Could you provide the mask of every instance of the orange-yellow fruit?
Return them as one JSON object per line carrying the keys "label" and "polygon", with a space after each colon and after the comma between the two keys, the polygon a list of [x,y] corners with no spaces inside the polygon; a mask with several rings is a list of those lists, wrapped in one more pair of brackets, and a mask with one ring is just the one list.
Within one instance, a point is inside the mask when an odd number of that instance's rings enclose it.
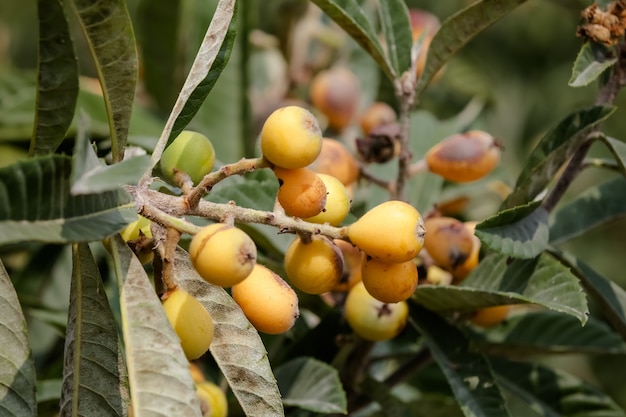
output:
{"label": "orange-yellow fruit", "polygon": [[341,251],[329,238],[319,235],[313,235],[308,243],[303,242],[300,238],[296,238],[290,245],[285,254],[284,264],[287,277],[293,286],[308,294],[320,294],[330,291],[340,281],[343,271],[343,257]]}
{"label": "orange-yellow fruit", "polygon": [[314,161],[321,151],[322,135],[316,117],[306,109],[298,106],[285,106],[274,111],[266,120],[262,128],[260,139],[261,150],[264,157],[273,164],[280,167],[291,169],[306,167]]}
{"label": "orange-yellow fruit", "polygon": [[202,382],[203,382],[207,379],[206,378],[202,370],[199,366],[192,362],[190,362],[190,373],[195,384]]}
{"label": "orange-yellow fruit", "polygon": [[408,261],[416,256],[422,248],[424,241],[424,227],[421,215],[413,206],[402,201],[392,200],[380,204],[367,212],[353,224],[349,225],[347,230],[350,241],[356,245],[369,256],[391,263]]}
{"label": "orange-yellow fruit", "polygon": [[419,79],[424,70],[428,50],[431,42],[434,36],[440,27],[440,20],[434,15],[425,11],[417,9],[410,9],[409,12],[410,22],[412,30],[413,41],[417,40],[425,30],[427,31],[422,45],[422,49],[420,52],[416,68],[416,74]]}
{"label": "orange-yellow fruit", "polygon": [[215,153],[214,148],[210,140],[204,135],[200,133],[191,131],[183,131],[177,136],[163,152],[160,162],[161,169],[166,178],[172,182],[176,171],[187,173],[195,185],[200,182],[206,174],[210,173],[213,167],[215,159]]}
{"label": "orange-yellow fruit", "polygon": [[349,212],[351,206],[349,193],[344,185],[336,178],[330,175],[324,174],[318,174],[319,178],[323,181],[327,192],[325,205],[321,212],[314,216],[303,219],[309,222],[321,224],[327,223],[334,226],[339,226],[343,221]]}
{"label": "orange-yellow fruit", "polygon": [[469,255],[465,261],[457,267],[452,270],[455,282],[455,283],[459,283],[463,281],[469,274],[478,264],[479,260],[479,255],[481,246],[481,242],[479,238],[473,234],[476,226],[477,222],[464,222],[465,225],[472,235],[472,239],[473,243],[472,249]]}
{"label": "orange-yellow fruit", "polygon": [[256,247],[252,239],[243,231],[231,225],[220,223],[215,223],[205,227],[193,237],[189,249],[190,258],[197,272],[203,279],[212,284],[224,287],[230,287],[243,280],[249,275],[256,263],[257,253]]}
{"label": "orange-yellow fruit", "polygon": [[501,147],[491,134],[481,131],[473,130],[463,133],[456,134],[446,138],[429,150],[426,155],[425,160],[430,171],[441,176],[450,181],[461,183],[475,181],[489,174],[498,164],[500,160]]}
{"label": "orange-yellow fruit", "polygon": [[380,126],[395,123],[397,119],[396,111],[391,106],[384,102],[373,102],[368,108],[360,117],[360,124],[361,130],[365,135],[369,135],[372,130]]}
{"label": "orange-yellow fruit", "polygon": [[290,169],[284,169],[279,167],[275,167],[274,172],[279,181],[279,189],[277,195],[277,199],[287,215],[296,217],[305,218],[314,216],[318,214],[324,209],[327,199],[327,191],[324,182],[320,176],[308,168]]}
{"label": "orange-yellow fruit", "polygon": [[278,275],[263,265],[256,264],[251,274],[242,282],[232,287],[232,296],[253,326],[261,332],[269,334],[278,334],[286,332],[294,325],[299,313],[297,296],[293,289]]}
{"label": "orange-yellow fruit", "polygon": [[406,325],[408,314],[408,304],[404,301],[396,303],[384,303],[376,299],[369,294],[362,282],[355,285],[348,293],[344,307],[344,314],[348,323],[355,333],[365,339],[372,341],[379,341],[391,339],[395,337],[403,330]]}
{"label": "orange-yellow fruit", "polygon": [[342,276],[339,282],[333,287],[332,291],[345,292],[350,290],[354,285],[362,280],[361,269],[365,254],[354,245],[341,239],[335,239],[334,243],[341,250],[344,259]]}
{"label": "orange-yellow fruit", "polygon": [[321,151],[318,157],[309,167],[317,173],[330,175],[336,178],[346,186],[348,186],[356,182],[360,174],[360,168],[354,156],[340,141],[329,138],[323,138]]}
{"label": "orange-yellow fruit", "polygon": [[167,317],[172,327],[180,339],[182,348],[186,356],[190,360],[197,359],[207,351],[213,339],[214,328],[213,321],[209,313],[197,299],[181,288],[177,288],[164,295],[163,307]]}
{"label": "orange-yellow fruit", "polygon": [[313,105],[322,113],[327,117],[329,126],[334,130],[341,131],[351,123],[355,115],[358,108],[360,93],[359,81],[352,71],[344,67],[335,67],[320,72],[313,79],[310,86],[310,95]]}
{"label": "orange-yellow fruit", "polygon": [[201,403],[202,417],[226,417],[228,414],[228,402],[225,393],[215,384],[209,381],[205,381],[197,384],[196,385],[197,394]]}
{"label": "orange-yellow fruit", "polygon": [[426,235],[424,241],[424,247],[435,263],[445,269],[452,271],[464,263],[470,255],[474,246],[474,242],[473,235],[467,227],[460,220],[450,217],[433,217],[425,220]]}
{"label": "orange-yellow fruit", "polygon": [[418,275],[417,268],[413,260],[397,263],[386,263],[373,258],[367,258],[362,265],[362,281],[366,289],[372,296],[380,301],[387,303],[394,303],[406,300],[414,293],[418,283]]}
{"label": "orange-yellow fruit", "polygon": [[507,317],[511,309],[511,305],[500,305],[502,306],[497,306],[478,309],[470,318],[469,320],[474,324],[481,327],[492,327],[504,321]]}

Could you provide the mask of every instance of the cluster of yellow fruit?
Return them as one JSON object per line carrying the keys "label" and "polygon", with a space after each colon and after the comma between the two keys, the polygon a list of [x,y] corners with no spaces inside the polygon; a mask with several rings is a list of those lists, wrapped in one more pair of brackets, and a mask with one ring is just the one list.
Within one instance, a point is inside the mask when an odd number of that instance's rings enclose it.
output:
{"label": "cluster of yellow fruit", "polygon": [[198,366],[193,363],[190,363],[190,373],[196,386],[196,390],[200,403],[201,412],[203,417],[226,417],[228,414],[228,402],[224,391],[217,385],[214,382],[207,380],[203,372]]}

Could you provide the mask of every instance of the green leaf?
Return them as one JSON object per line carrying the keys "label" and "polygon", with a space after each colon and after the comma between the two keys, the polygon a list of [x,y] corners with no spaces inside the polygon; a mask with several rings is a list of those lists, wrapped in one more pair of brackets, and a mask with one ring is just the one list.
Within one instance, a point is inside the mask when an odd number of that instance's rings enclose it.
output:
{"label": "green leaf", "polygon": [[142,265],[119,235],[115,235],[108,241],[114,261],[114,267],[120,289],[120,303],[125,351],[132,402],[133,415],[137,417],[152,416],[158,414],[169,416],[185,416],[201,417],[200,405],[189,370],[189,364],[180,344],[180,340],[170,325],[160,301]]}
{"label": "green leaf", "polygon": [[606,119],[615,111],[615,107],[609,106],[594,106],[571,114],[564,119],[555,127],[546,133],[527,159],[526,165],[517,180],[514,190],[503,203],[503,208],[509,208],[525,204],[532,200],[545,189],[548,184],[553,180],[561,166],[565,163],[585,138],[590,129]]}
{"label": "green leaf", "polygon": [[111,165],[102,165],[86,173],[72,184],[71,193],[73,195],[90,194],[119,189],[122,185],[129,184],[136,184],[146,170],[150,167],[151,163],[150,156],[146,155],[141,155],[126,159],[118,163]]}
{"label": "green leaf", "polygon": [[606,145],[614,156],[621,170],[622,174],[626,175],[626,143],[612,137],[602,136],[602,140]]}
{"label": "green leaf", "polygon": [[37,408],[35,394],[35,367],[30,348],[27,325],[17,295],[10,278],[2,262],[0,260],[0,315],[2,322],[0,329],[0,340],[4,340],[0,355],[0,359],[3,364],[0,368],[0,411],[8,417],[20,417],[37,416]]}
{"label": "green leaf", "polygon": [[71,158],[58,155],[50,155],[43,157],[35,158],[0,169],[0,244],[30,241],[39,241],[55,243],[80,242],[100,240],[121,230],[128,224],[136,219],[136,211],[128,195],[122,191],[115,191],[79,196],[70,195],[70,180]]}
{"label": "green leaf", "polygon": [[30,148],[31,155],[40,155],[54,152],[63,140],[73,118],[78,92],[78,65],[73,47],[73,43],[61,0],[38,0],[39,33],[37,102],[35,113],[34,130]]}
{"label": "green leaf", "polygon": [[207,200],[218,203],[227,203],[232,200],[239,206],[265,211],[273,211],[279,184],[275,176],[268,170],[263,170],[242,176],[231,177],[216,185],[211,191],[206,198]]}
{"label": "green leaf", "polygon": [[472,39],[481,32],[499,20],[527,0],[483,0],[475,3],[449,17],[443,22],[441,27],[434,37],[429,47],[426,65],[423,74],[418,83],[417,90],[418,95],[423,91],[443,65]]}
{"label": "green leaf", "polygon": [[391,417],[414,416],[416,411],[412,410],[410,406],[392,393],[390,386],[367,375],[359,385],[359,389],[367,396],[380,405],[380,408],[385,411],[381,414],[386,417]]}
{"label": "green leaf", "polygon": [[494,377],[488,361],[482,354],[472,351],[467,338],[456,328],[451,325],[436,314],[422,308],[411,309],[411,317],[424,337],[427,345],[446,378],[462,410],[467,417],[490,417],[509,416],[505,400]]}
{"label": "green leaf", "polygon": [[110,131],[113,161],[117,162],[123,159],[124,149],[126,144],[137,79],[138,63],[134,35],[131,21],[124,0],[112,0],[105,2],[99,2],[92,0],[72,0],[77,15],[95,61],[107,111]]}
{"label": "green leaf", "polygon": [[311,358],[301,357],[293,359],[277,368],[275,373],[283,398],[283,403],[287,406],[292,406],[311,411],[328,414],[333,413],[347,414],[347,399],[336,369],[324,362]]}
{"label": "green leaf", "polygon": [[529,363],[492,359],[491,363],[498,382],[505,389],[528,404],[538,415],[548,417],[579,417],[583,416],[624,417],[624,411],[606,394],[593,387],[589,384],[563,371],[551,369],[542,365]]}
{"label": "green leaf", "polygon": [[411,62],[412,33],[407,5],[404,0],[389,0],[379,2],[380,8],[380,17],[382,29],[386,40],[386,54],[396,74],[399,76],[409,69]]}
{"label": "green leaf", "polygon": [[539,201],[525,205],[504,210],[486,219],[477,225],[475,233],[480,239],[484,243],[492,249],[502,254],[517,258],[529,259],[538,256],[548,245],[549,240],[548,213],[545,209],[541,207]]}
{"label": "green leaf", "polygon": [[385,53],[378,39],[378,36],[372,24],[357,0],[311,0],[344,30],[366,51],[367,51],[378,64],[389,80],[393,81],[400,76],[396,71],[389,58]]}
{"label": "green leaf", "polygon": [[572,74],[570,79],[568,85],[572,87],[582,87],[587,85],[594,81],[608,68],[617,62],[617,58],[611,56],[610,50],[594,42],[586,42],[582,46],[574,63],[572,70]]}
{"label": "green leaf", "polygon": [[49,379],[41,380],[37,381],[37,402],[40,403],[50,401],[58,401],[60,398],[63,382],[61,378],[57,379]]}
{"label": "green leaf", "polygon": [[87,243],[73,244],[73,262],[70,301],[65,341],[63,379],[63,385],[60,403],[60,411],[62,415],[80,416],[85,415],[112,416],[125,416],[128,408],[128,387],[126,383],[126,373],[117,326],[109,304],[98,268]]}
{"label": "green leaf", "polygon": [[626,212],[626,177],[616,177],[589,189],[582,193],[562,207],[555,214],[550,229],[550,244],[557,245],[582,235],[589,231],[625,216]]}
{"label": "green leaf", "polygon": [[280,392],[272,371],[264,345],[258,333],[229,294],[222,288],[209,284],[198,275],[191,262],[188,253],[178,247],[175,257],[176,261],[176,278],[179,285],[199,300],[212,316],[215,326],[214,337],[209,349],[213,357],[246,415],[253,416],[280,416],[284,415]]}

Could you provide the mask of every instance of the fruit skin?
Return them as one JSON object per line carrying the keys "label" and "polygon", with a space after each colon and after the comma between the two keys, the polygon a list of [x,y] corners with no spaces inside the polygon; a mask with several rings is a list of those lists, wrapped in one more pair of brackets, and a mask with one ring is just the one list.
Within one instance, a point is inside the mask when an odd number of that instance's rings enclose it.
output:
{"label": "fruit skin", "polygon": [[293,169],[306,167],[314,161],[320,153],[322,144],[322,134],[316,118],[307,109],[294,105],[282,107],[276,110],[267,118],[262,128],[260,139],[261,150],[264,158],[273,164],[282,168]]}
{"label": "fruit skin", "polygon": [[321,224],[327,223],[334,226],[339,226],[343,221],[349,212],[351,206],[349,193],[344,185],[336,178],[330,175],[324,174],[317,174],[324,184],[327,192],[325,205],[321,212],[312,217],[304,218],[305,221]]}
{"label": "fruit skin", "polygon": [[349,291],[356,283],[361,282],[362,278],[361,268],[365,257],[365,254],[354,245],[341,239],[334,239],[333,241],[342,253],[344,261],[342,275],[338,283],[333,287],[332,291],[343,292]]}
{"label": "fruit skin", "polygon": [[[434,15],[421,9],[410,9],[409,12],[410,21],[412,32],[412,37],[414,42],[419,38],[424,30],[427,30],[418,59],[416,67],[416,75],[419,79],[424,70],[426,62],[428,49],[433,38],[440,27],[440,20]],[[434,76],[437,78],[441,75],[441,70]]]}
{"label": "fruit skin", "polygon": [[274,172],[279,181],[279,189],[277,195],[277,199],[287,215],[296,217],[305,218],[314,216],[318,214],[324,209],[327,199],[327,191],[324,182],[320,176],[308,168],[290,169],[284,169],[279,167],[275,167]]}
{"label": "fruit skin", "polygon": [[415,291],[418,285],[418,275],[417,268],[413,260],[399,263],[391,263],[383,262],[373,258],[367,258],[362,266],[362,281],[369,294],[378,300],[387,303],[395,303],[407,300]]}
{"label": "fruit skin", "polygon": [[168,319],[174,330],[181,340],[181,345],[186,357],[190,360],[196,359],[203,355],[209,348],[213,337],[214,329],[213,320],[209,313],[197,299],[181,288],[177,288],[164,294],[162,304]]}
{"label": "fruit skin", "polygon": [[463,133],[455,134],[444,139],[429,150],[424,158],[430,171],[450,181],[461,183],[475,181],[489,174],[498,164],[500,160],[501,146],[491,135],[483,131],[474,130]]}
{"label": "fruit skin", "polygon": [[201,403],[202,412],[203,417],[227,417],[228,413],[228,402],[225,394],[215,383],[208,381],[204,381],[196,384],[196,391]]}
{"label": "fruit skin", "polygon": [[285,254],[284,264],[287,277],[293,286],[308,294],[320,294],[330,291],[340,281],[343,271],[343,255],[337,246],[325,236],[316,235],[311,237],[311,241],[307,243],[303,242],[301,238],[296,238],[290,245]]}
{"label": "fruit skin", "polygon": [[415,257],[423,247],[424,241],[424,226],[421,214],[410,204],[397,200],[389,200],[371,209],[355,222],[347,227],[347,231],[350,241],[356,245],[369,256],[387,262],[405,262]]}
{"label": "fruit skin", "polygon": [[180,133],[163,152],[160,162],[161,170],[166,178],[171,182],[175,182],[174,177],[176,170],[184,172],[189,175],[194,184],[199,183],[205,175],[211,172],[215,161],[215,150],[210,140],[204,135],[200,133],[186,130]]}
{"label": "fruit skin", "polygon": [[464,263],[468,258],[472,252],[474,245],[473,235],[463,222],[455,218],[445,217],[432,217],[425,220],[426,235],[424,241],[424,247],[436,264],[447,270],[452,271]]}
{"label": "fruit skin", "polygon": [[355,285],[349,292],[346,298],[344,308],[344,314],[347,321],[350,326],[356,334],[367,340],[374,341],[388,340],[394,338],[403,330],[406,325],[408,314],[408,304],[404,301],[396,303],[384,303],[376,299],[369,294],[361,281]]}
{"label": "fruit skin", "polygon": [[232,296],[253,326],[259,331],[268,334],[279,334],[287,331],[294,325],[299,314],[297,294],[282,278],[265,266],[256,264],[251,274],[242,282],[232,287]]}
{"label": "fruit skin", "polygon": [[151,224],[150,220],[138,214],[138,219],[132,222],[123,229],[120,234],[124,241],[128,242],[137,239],[142,235],[148,238],[152,238],[152,234],[150,226]]}
{"label": "fruit skin", "polygon": [[511,309],[511,305],[500,305],[502,306],[497,306],[478,309],[469,319],[471,323],[480,327],[492,327],[504,321],[507,317]]}
{"label": "fruit skin", "polygon": [[336,178],[346,186],[350,185],[357,181],[360,175],[360,169],[358,163],[352,153],[348,150],[344,144],[337,140],[329,138],[322,138],[322,148],[320,153],[316,160],[308,167],[318,174],[327,174]]}
{"label": "fruit skin", "polygon": [[352,71],[344,67],[338,66],[326,70],[320,71],[313,79],[310,86],[310,96],[312,104],[322,113],[326,116],[330,128],[340,132],[347,127],[353,120],[357,111],[360,98],[360,88],[359,81]]}
{"label": "fruit skin", "polygon": [[190,258],[198,274],[206,281],[214,285],[225,287],[230,287],[243,280],[249,275],[256,263],[257,253],[256,247],[252,239],[243,231],[231,225],[220,223],[215,223],[205,227],[193,237],[189,249]]}
{"label": "fruit skin", "polygon": [[359,122],[361,130],[365,135],[369,135],[372,130],[380,126],[395,123],[397,119],[396,111],[391,106],[384,102],[374,102],[361,114]]}
{"label": "fruit skin", "polygon": [[475,227],[478,222],[474,221],[468,221],[463,223],[472,235],[472,239],[473,243],[472,249],[469,255],[466,260],[452,271],[454,278],[454,283],[457,284],[463,281],[469,274],[477,265],[479,261],[479,257],[481,245],[480,239],[476,236],[474,234]]}

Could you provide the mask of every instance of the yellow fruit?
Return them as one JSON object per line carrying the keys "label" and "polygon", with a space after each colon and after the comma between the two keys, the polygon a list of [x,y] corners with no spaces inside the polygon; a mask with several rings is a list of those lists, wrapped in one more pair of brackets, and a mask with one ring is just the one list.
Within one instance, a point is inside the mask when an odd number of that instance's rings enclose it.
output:
{"label": "yellow fruit", "polygon": [[308,167],[319,174],[327,174],[336,178],[346,186],[348,186],[356,182],[360,174],[360,169],[358,163],[353,155],[340,141],[329,138],[323,138],[321,152],[314,162]]}
{"label": "yellow fruit", "polygon": [[138,219],[126,226],[126,228],[120,232],[122,239],[127,242],[137,239],[142,235],[148,238],[152,238],[151,224],[150,220],[142,216],[138,215]]}
{"label": "yellow fruit", "polygon": [[492,327],[504,321],[507,317],[511,309],[511,305],[500,305],[502,306],[497,306],[478,309],[470,318],[469,320],[474,324],[481,327]]}
{"label": "yellow fruit", "polygon": [[324,207],[320,213],[312,217],[305,218],[303,219],[309,222],[321,224],[327,223],[334,226],[339,226],[350,211],[350,197],[346,188],[337,178],[326,174],[317,174],[319,178],[323,181],[326,191],[326,202]]}
{"label": "yellow fruit", "polygon": [[211,142],[207,137],[200,133],[191,131],[183,131],[177,136],[163,152],[160,162],[161,169],[163,173],[168,180],[173,181],[176,170],[188,174],[191,179],[195,184],[199,183],[206,174],[210,173],[213,167],[215,159],[215,153],[214,148]]}
{"label": "yellow fruit", "polygon": [[428,284],[437,285],[448,285],[452,283],[453,277],[451,273],[443,269],[436,265],[431,265],[427,267],[426,281]]}
{"label": "yellow fruit", "polygon": [[215,384],[209,381],[205,381],[197,384],[196,385],[197,394],[201,403],[202,417],[226,417],[228,414],[228,402],[225,393]]}
{"label": "yellow fruit", "polygon": [[340,239],[335,239],[334,243],[341,250],[344,259],[342,276],[339,282],[333,287],[332,291],[345,292],[349,291],[354,285],[362,280],[361,268],[365,255],[355,245]]}
{"label": "yellow fruit", "polygon": [[266,120],[261,131],[260,142],[262,154],[268,161],[277,166],[290,169],[306,167],[314,161],[320,153],[322,144],[322,135],[316,118],[307,110],[298,106],[285,106],[273,112]]}
{"label": "yellow fruit", "polygon": [[469,274],[478,264],[479,260],[479,255],[481,246],[481,242],[479,238],[473,234],[476,226],[477,222],[464,222],[466,228],[471,232],[473,245],[470,253],[466,260],[452,271],[454,278],[455,283],[459,283],[463,281]]}
{"label": "yellow fruit", "polygon": [[368,108],[360,117],[360,124],[361,130],[365,135],[369,135],[372,130],[380,126],[395,123],[397,119],[396,111],[391,106],[384,102],[373,102]]}
{"label": "yellow fruit", "polygon": [[344,313],[346,320],[355,333],[365,339],[372,341],[379,341],[391,339],[395,337],[403,330],[406,325],[408,314],[408,304],[404,301],[396,303],[384,303],[376,299],[369,294],[361,281],[355,285],[349,292],[345,302]]}
{"label": "yellow fruit", "polygon": [[190,373],[195,384],[196,383],[197,384],[205,381],[206,379],[202,370],[199,366],[192,362],[190,362]]}
{"label": "yellow fruit", "polygon": [[281,278],[275,273],[263,265],[256,264],[251,274],[242,282],[233,286],[232,291],[232,296],[253,326],[261,332],[269,334],[277,334],[286,332],[294,325],[299,313],[297,296],[293,289]]}
{"label": "yellow fruit", "polygon": [[287,215],[297,217],[304,218],[314,216],[320,213],[325,208],[327,197],[327,191],[323,180],[309,168],[289,169],[284,169],[279,167],[275,167],[274,172],[279,181],[279,189],[277,195],[277,199]]}
{"label": "yellow fruit", "polygon": [[424,227],[421,215],[416,209],[409,204],[401,201],[391,200],[380,204],[367,212],[347,229],[348,236],[351,242],[358,246],[361,250],[372,257],[388,262],[405,262],[415,257],[422,248],[424,241]]}
{"label": "yellow fruit", "polygon": [[311,236],[311,241],[307,243],[303,242],[300,238],[296,238],[290,245],[285,254],[284,264],[287,277],[293,286],[308,294],[320,294],[330,291],[340,281],[343,271],[343,256],[338,247],[327,237],[319,235]]}
{"label": "yellow fruit", "polygon": [[255,244],[247,234],[234,226],[222,223],[214,223],[204,228],[193,237],[189,249],[190,257],[195,269],[202,278],[211,284],[226,287],[230,287],[243,280],[249,275],[256,263],[257,253]]}
{"label": "yellow fruit", "polygon": [[413,260],[397,263],[388,263],[372,258],[367,258],[362,265],[362,282],[369,293],[376,299],[385,303],[394,303],[407,300],[416,290],[418,283],[418,275],[417,268]]}
{"label": "yellow fruit", "polygon": [[207,351],[213,338],[214,327],[212,318],[209,313],[199,301],[186,291],[180,288],[177,288],[163,295],[164,300],[162,304],[169,322],[180,339],[182,348],[186,356],[190,360],[197,359]]}
{"label": "yellow fruit", "polygon": [[341,131],[351,123],[355,115],[358,108],[360,93],[360,88],[359,81],[352,71],[344,67],[336,67],[319,72],[313,79],[310,86],[310,95],[313,105],[328,118],[329,127],[337,131]]}
{"label": "yellow fruit", "polygon": [[456,134],[446,138],[429,150],[426,155],[425,160],[430,171],[450,181],[461,183],[475,181],[489,174],[498,164],[500,160],[501,147],[491,134],[477,130]]}
{"label": "yellow fruit", "polygon": [[426,235],[424,241],[424,247],[436,264],[447,270],[452,271],[464,263],[471,254],[474,244],[473,234],[469,230],[460,220],[450,217],[433,217],[425,220]]}

